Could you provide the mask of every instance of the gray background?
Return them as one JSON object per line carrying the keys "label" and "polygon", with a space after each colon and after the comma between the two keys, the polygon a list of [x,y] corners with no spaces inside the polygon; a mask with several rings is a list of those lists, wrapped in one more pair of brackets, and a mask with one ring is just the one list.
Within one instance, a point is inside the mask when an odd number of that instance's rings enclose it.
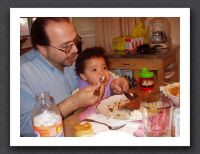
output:
{"label": "gray background", "polygon": [[[70,0],[66,1],[62,0],[48,0],[44,1],[40,0],[1,0],[0,5],[0,47],[0,68],[0,95],[1,99],[0,116],[1,123],[0,128],[0,154],[9,153],[41,153],[48,152],[48,154],[63,153],[86,153],[90,154],[95,153],[127,153],[125,154],[133,153],[137,153],[141,154],[145,153],[152,154],[150,153],[156,154],[160,153],[173,154],[179,153],[183,154],[188,153],[193,153],[195,154],[200,152],[199,139],[200,138],[199,127],[200,119],[199,121],[200,113],[199,111],[200,107],[200,101],[198,101],[198,96],[200,96],[200,77],[200,73],[199,69],[197,69],[200,65],[200,60],[198,60],[200,57],[199,45],[200,39],[199,40],[200,32],[200,17],[199,13],[200,7],[200,2],[196,0],[138,0],[103,0],[99,1],[95,0]],[[10,8],[29,8],[33,7],[37,8],[42,7],[46,8],[50,7],[52,8],[56,7],[60,8],[77,7],[117,7],[144,8],[152,8],[157,7],[162,8],[191,8],[191,74],[191,80],[186,82],[190,82],[191,84],[191,147],[117,147],[58,147],[9,147],[10,139],[9,132],[10,104],[10,97],[9,90],[10,84],[9,80],[10,76],[9,68],[10,64],[10,58],[9,60],[10,53],[9,49],[10,43],[9,38],[10,40],[10,22],[9,24],[10,16]]]}

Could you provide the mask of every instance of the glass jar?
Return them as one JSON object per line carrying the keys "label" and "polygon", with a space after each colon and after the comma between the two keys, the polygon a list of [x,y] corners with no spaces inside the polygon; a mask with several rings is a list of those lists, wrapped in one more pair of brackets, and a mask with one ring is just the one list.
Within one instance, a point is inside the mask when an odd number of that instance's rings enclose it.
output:
{"label": "glass jar", "polygon": [[42,93],[38,93],[35,97],[36,104],[35,105],[32,112],[32,124],[34,132],[37,137],[60,137],[64,136],[63,125],[62,121],[62,117],[59,110],[56,105],[55,103],[54,105],[53,99],[49,94],[48,92],[40,92]]}
{"label": "glass jar", "polygon": [[171,29],[169,21],[168,22],[167,18],[163,17],[156,17],[149,21],[148,27],[149,41],[149,43],[152,45],[159,45],[161,49],[162,48],[167,48],[171,41],[170,31]]}

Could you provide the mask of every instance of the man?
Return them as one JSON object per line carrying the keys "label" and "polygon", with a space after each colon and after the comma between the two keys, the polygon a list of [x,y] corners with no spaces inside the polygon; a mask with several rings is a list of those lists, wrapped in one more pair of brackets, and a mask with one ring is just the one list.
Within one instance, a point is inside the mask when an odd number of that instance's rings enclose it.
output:
{"label": "man", "polygon": [[[70,22],[69,18],[52,18],[37,18],[34,22],[31,29],[31,37],[32,41],[33,49],[21,56],[20,63],[20,131],[20,136],[33,136],[34,134],[32,127],[31,115],[33,108],[35,104],[35,95],[40,92],[44,92],[45,91],[50,93],[58,107],[64,119],[65,118],[74,111],[80,108],[92,105],[101,99],[97,96],[93,95],[94,91],[99,88],[100,84],[93,86],[89,86],[79,91],[72,95],[72,93],[77,87],[77,83],[78,77],[76,74],[74,67],[74,62],[76,58],[78,50],[76,46],[79,41],[74,25]],[[124,78],[114,79],[111,84],[111,88],[113,92],[118,93],[128,89],[128,82]]]}

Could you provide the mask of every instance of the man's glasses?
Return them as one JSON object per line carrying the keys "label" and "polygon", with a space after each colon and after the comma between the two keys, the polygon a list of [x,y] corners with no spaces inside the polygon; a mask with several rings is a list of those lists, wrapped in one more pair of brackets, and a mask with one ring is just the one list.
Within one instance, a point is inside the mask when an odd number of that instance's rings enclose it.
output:
{"label": "man's glasses", "polygon": [[74,44],[75,45],[77,46],[81,41],[81,38],[78,34],[75,39],[73,41],[69,41],[68,44],[69,44],[64,50],[53,46],[52,45],[48,45],[51,47],[61,51],[65,53],[66,54],[68,54],[71,50]]}

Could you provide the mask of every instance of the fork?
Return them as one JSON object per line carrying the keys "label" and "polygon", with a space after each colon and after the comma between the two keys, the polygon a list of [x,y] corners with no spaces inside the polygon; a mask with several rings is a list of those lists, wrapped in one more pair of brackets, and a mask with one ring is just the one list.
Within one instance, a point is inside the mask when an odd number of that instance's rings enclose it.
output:
{"label": "fork", "polygon": [[93,122],[105,125],[111,130],[117,130],[125,126],[127,124],[123,124],[119,126],[111,126],[105,123],[94,120],[90,119],[86,119],[83,121]]}
{"label": "fork", "polygon": [[131,100],[135,99],[138,95],[136,93],[128,92],[124,92],[124,95],[130,100]]}

